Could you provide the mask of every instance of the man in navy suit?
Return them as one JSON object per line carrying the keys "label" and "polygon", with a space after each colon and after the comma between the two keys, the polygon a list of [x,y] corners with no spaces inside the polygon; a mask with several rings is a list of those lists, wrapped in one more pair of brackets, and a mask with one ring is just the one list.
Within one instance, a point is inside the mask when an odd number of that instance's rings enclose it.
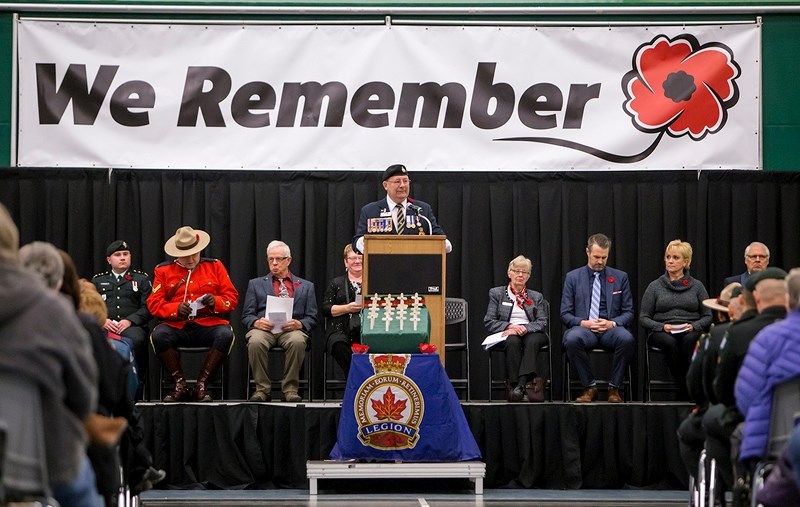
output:
{"label": "man in navy suit", "polygon": [[[300,368],[304,360],[307,341],[317,321],[317,305],[313,283],[290,274],[289,267],[292,258],[289,246],[283,242],[275,240],[269,243],[267,250],[267,261],[271,272],[267,276],[251,279],[248,284],[242,315],[242,321],[247,331],[246,337],[249,363],[252,370],[256,389],[249,401],[262,402],[271,400],[271,383],[268,373],[268,351],[277,344],[285,350],[284,376],[281,387],[283,401],[296,402],[303,400],[298,394]],[[293,298],[292,314],[283,322],[275,322],[269,319],[266,313],[267,300],[268,296]]]}
{"label": "man in navy suit", "polygon": [[[352,247],[359,253],[363,253],[364,247],[363,235],[368,234],[407,234],[420,235],[424,234],[439,235],[445,234],[437,221],[429,204],[409,197],[410,189],[410,181],[407,168],[399,163],[387,168],[383,174],[383,188],[387,193],[386,198],[368,204],[362,207]],[[452,249],[450,241],[446,240],[445,248],[448,254]]]}
{"label": "man in navy suit", "polygon": [[744,286],[748,278],[754,273],[765,270],[769,265],[770,253],[768,247],[764,244],[760,242],[753,242],[746,247],[744,255],[744,260],[747,270],[743,273],[739,275],[734,275],[724,279],[723,287],[727,286],[731,283],[737,282]]}
{"label": "man in navy suit", "polygon": [[612,374],[608,391],[608,401],[612,403],[623,402],[619,390],[623,385],[624,375],[635,354],[635,341],[628,328],[634,317],[632,296],[627,273],[606,266],[611,240],[603,234],[596,234],[589,237],[586,251],[589,265],[570,271],[566,276],[561,304],[561,318],[567,329],[563,337],[563,345],[571,364],[575,366],[584,391],[575,401],[587,404],[597,399],[596,381],[591,366],[589,353],[593,348],[600,347],[614,351]]}

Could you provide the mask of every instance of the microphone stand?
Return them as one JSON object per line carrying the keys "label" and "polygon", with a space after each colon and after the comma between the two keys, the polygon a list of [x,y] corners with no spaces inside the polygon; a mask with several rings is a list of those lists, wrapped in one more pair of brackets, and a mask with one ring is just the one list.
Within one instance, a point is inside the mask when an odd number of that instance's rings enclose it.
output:
{"label": "microphone stand", "polygon": [[[432,224],[431,222],[425,215],[421,214],[422,210],[422,208],[418,206],[413,204],[409,204],[408,207],[413,210],[418,218],[422,218],[427,222],[429,229],[428,235],[432,235]],[[423,231],[424,233],[424,228]]]}

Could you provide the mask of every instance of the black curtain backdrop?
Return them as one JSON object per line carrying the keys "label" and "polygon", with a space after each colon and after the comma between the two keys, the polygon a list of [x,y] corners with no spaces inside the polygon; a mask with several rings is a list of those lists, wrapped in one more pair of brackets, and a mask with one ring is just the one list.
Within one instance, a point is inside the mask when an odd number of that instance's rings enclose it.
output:
{"label": "black curtain backdrop", "polygon": [[[555,489],[619,489],[624,488],[685,489],[689,480],[675,443],[676,430],[691,408],[687,405],[671,404],[600,405],[554,404],[497,404],[463,404],[466,417],[486,465],[485,488],[509,487]],[[336,441],[340,408],[328,406],[288,406],[243,403],[239,404],[148,404],[141,406],[147,446],[153,451],[154,465],[167,471],[167,478],[157,488],[258,489],[279,487],[307,488],[306,461],[327,459]],[[382,489],[393,488],[392,483],[372,482]],[[320,489],[331,487],[330,482],[322,481]]]}
{"label": "black curtain backdrop", "polygon": [[[507,282],[506,264],[519,253],[532,259],[534,268],[529,285],[552,302],[555,396],[561,393],[561,325],[558,312],[565,272],[586,263],[585,242],[590,233],[603,232],[613,240],[609,265],[629,272],[636,306],[648,283],[663,273],[663,250],[669,241],[680,237],[694,246],[692,272],[713,295],[719,292],[724,277],[744,271],[743,250],[750,241],[759,240],[771,247],[771,264],[787,268],[800,265],[800,172],[707,171],[511,173],[416,172],[411,168],[412,196],[430,203],[455,249],[447,258],[447,296],[466,298],[470,302],[471,388],[473,399],[487,399],[487,355],[479,346],[485,334],[482,321],[490,288]],[[243,300],[248,280],[266,273],[265,250],[268,241],[280,238],[292,247],[291,272],[315,283],[320,301],[328,279],[343,273],[342,249],[352,238],[360,206],[383,196],[379,171],[328,172],[57,169],[0,169],[0,201],[6,205],[19,225],[22,243],[43,239],[72,253],[82,277],[106,270],[104,251],[110,241],[121,238],[132,244],[134,265],[151,274],[154,266],[166,258],[162,243],[179,227],[186,224],[209,231],[213,241],[203,255],[221,258]],[[237,340],[226,371],[228,398],[243,398],[248,372],[239,310],[232,314]],[[321,398],[324,337],[321,325],[313,334],[314,395]],[[641,338],[635,374],[638,400],[643,393],[644,344]],[[644,338],[637,325],[633,332]]]}

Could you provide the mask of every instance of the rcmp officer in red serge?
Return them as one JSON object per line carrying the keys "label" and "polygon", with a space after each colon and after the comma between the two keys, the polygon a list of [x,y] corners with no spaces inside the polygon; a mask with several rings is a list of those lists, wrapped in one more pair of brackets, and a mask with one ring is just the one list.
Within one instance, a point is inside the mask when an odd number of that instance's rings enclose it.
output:
{"label": "rcmp officer in red serge", "polygon": [[[365,205],[361,210],[356,232],[353,241],[353,248],[359,253],[363,253],[364,245],[363,234],[424,234],[441,235],[445,234],[437,222],[431,207],[428,203],[410,198],[410,180],[407,168],[399,163],[388,167],[383,174],[383,187],[386,192],[386,198]],[[447,253],[451,252],[452,248],[450,241],[446,240],[445,248]]]}
{"label": "rcmp officer in red serge", "polygon": [[131,250],[129,244],[122,240],[115,240],[106,249],[106,259],[112,270],[93,276],[92,281],[105,302],[108,310],[108,316],[103,327],[107,332],[119,335],[129,344],[134,353],[135,359],[140,372],[140,378],[145,378],[148,356],[145,341],[150,314],[147,308],[147,301],[152,289],[148,274],[131,268]]}
{"label": "rcmp officer in red serge", "polygon": [[221,261],[214,259],[200,257],[200,253],[210,242],[210,235],[204,231],[184,225],[165,243],[164,251],[177,259],[159,264],[155,269],[152,293],[147,302],[149,311],[160,321],[153,331],[151,341],[154,350],[165,368],[175,382],[175,389],[163,399],[167,402],[187,401],[190,397],[176,347],[187,346],[211,346],[197,379],[193,396],[196,401],[211,401],[212,397],[206,388],[206,382],[216,371],[230,352],[234,337],[227,315],[237,307],[238,293]]}

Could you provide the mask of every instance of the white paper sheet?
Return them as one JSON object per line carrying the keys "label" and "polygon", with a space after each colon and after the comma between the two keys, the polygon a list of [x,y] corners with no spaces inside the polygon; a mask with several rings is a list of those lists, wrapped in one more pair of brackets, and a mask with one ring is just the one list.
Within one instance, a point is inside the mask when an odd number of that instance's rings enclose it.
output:
{"label": "white paper sheet", "polygon": [[206,306],[202,303],[202,299],[208,294],[204,294],[204,295],[195,300],[190,302],[189,305],[191,309],[190,317],[196,317],[199,310]]}
{"label": "white paper sheet", "polygon": [[283,325],[292,317],[293,302],[293,298],[284,298],[268,295],[266,305],[265,318],[271,321],[276,326],[272,329],[274,333],[280,332]]}
{"label": "white paper sheet", "polygon": [[502,332],[498,332],[490,335],[485,338],[481,345],[487,350],[497,344],[506,340],[506,336],[502,336]]}

